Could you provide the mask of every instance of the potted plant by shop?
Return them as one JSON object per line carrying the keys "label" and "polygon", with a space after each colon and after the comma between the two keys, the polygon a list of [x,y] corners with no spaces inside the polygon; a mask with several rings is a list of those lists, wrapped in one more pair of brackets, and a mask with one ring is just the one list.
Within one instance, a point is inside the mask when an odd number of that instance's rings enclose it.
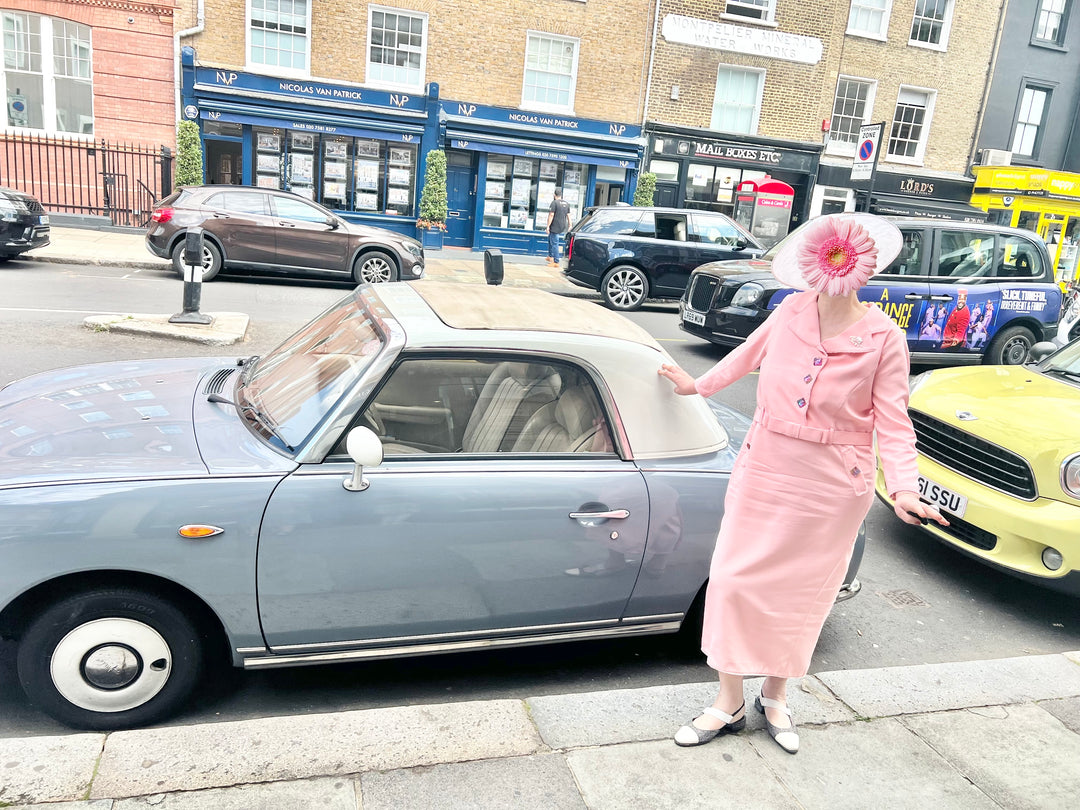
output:
{"label": "potted plant by shop", "polygon": [[425,249],[442,249],[448,210],[446,176],[446,156],[442,150],[432,150],[427,153],[424,185],[421,194],[419,216],[417,223],[418,237]]}

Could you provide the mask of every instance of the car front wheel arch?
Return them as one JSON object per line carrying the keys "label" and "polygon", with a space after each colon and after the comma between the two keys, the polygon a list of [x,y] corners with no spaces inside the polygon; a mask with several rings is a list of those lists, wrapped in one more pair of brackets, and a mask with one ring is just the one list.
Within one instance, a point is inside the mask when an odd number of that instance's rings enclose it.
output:
{"label": "car front wheel arch", "polygon": [[601,285],[600,291],[606,305],[613,309],[623,311],[630,311],[638,309],[647,298],[649,293],[649,282],[643,271],[633,265],[623,264],[611,268],[604,276]]}
{"label": "car front wheel arch", "polygon": [[396,260],[387,252],[382,250],[366,250],[357,256],[353,264],[353,277],[356,284],[369,283],[383,283],[397,280],[399,276],[399,271]]}
{"label": "car front wheel arch", "polygon": [[[220,246],[214,241],[204,235],[203,240],[202,263],[203,271],[201,281],[206,282],[213,280],[221,271],[224,261],[224,255]],[[174,270],[180,278],[184,278],[186,265],[185,258],[186,238],[182,236],[173,246],[171,252],[171,258]]]}
{"label": "car front wheel arch", "polygon": [[995,336],[985,354],[983,360],[984,364],[999,365],[1021,365],[1026,362],[1028,353],[1035,342],[1035,337],[1033,333],[1028,327],[1020,325],[1012,325],[1003,329]]}

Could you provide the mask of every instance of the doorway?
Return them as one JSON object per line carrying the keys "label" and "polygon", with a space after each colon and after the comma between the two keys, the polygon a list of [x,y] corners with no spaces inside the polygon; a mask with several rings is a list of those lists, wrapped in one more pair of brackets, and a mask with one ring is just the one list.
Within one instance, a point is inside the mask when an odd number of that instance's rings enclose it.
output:
{"label": "doorway", "polygon": [[448,209],[444,244],[453,247],[472,247],[476,201],[476,181],[477,175],[475,163],[476,153],[471,151],[447,149],[446,153],[447,159],[447,199]]}
{"label": "doorway", "polygon": [[242,144],[238,142],[210,139],[206,139],[206,173],[207,183],[211,184],[242,185]]}
{"label": "doorway", "polygon": [[597,181],[595,188],[593,205],[598,206],[607,206],[614,205],[622,200],[623,184]]}

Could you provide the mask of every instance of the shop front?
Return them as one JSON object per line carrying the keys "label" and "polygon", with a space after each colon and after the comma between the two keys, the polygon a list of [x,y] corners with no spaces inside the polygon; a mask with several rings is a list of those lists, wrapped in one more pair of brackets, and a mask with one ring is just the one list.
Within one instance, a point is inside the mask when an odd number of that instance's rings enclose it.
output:
{"label": "shop front", "polygon": [[809,215],[810,195],[822,148],[820,144],[733,135],[718,139],[713,131],[648,123],[645,128],[649,148],[646,169],[657,176],[655,204],[659,206],[713,210],[734,217],[738,187],[747,181],[777,180],[793,189],[789,228],[794,228]]}
{"label": "shop front", "polygon": [[445,127],[449,213],[444,244],[481,250],[496,247],[507,253],[540,254],[547,252],[547,213],[557,188],[571,208],[570,222],[574,223],[589,206],[631,202],[643,149],[640,127],[620,123],[568,117],[444,100],[441,104],[440,125]]}
{"label": "shop front", "polygon": [[182,49],[182,93],[184,117],[199,123],[205,152],[205,182],[247,185],[287,190],[321,204],[348,219],[415,236],[417,207],[427,149],[438,148],[437,85],[431,84],[427,95],[410,95],[314,81],[289,79],[196,66],[194,49]]}
{"label": "shop front", "polygon": [[813,215],[825,214],[848,210],[868,211],[882,216],[917,217],[979,223],[987,222],[986,213],[975,208],[969,203],[973,182],[970,178],[935,175],[920,175],[909,172],[897,172],[879,167],[875,172],[872,190],[867,182],[851,183],[851,161],[839,164],[822,162],[814,195]]}
{"label": "shop front", "polygon": [[995,223],[1032,230],[1046,242],[1054,263],[1057,281],[1063,284],[1080,279],[1077,260],[1080,243],[1080,174],[1036,168],[976,166],[972,168],[976,176],[970,204],[987,212]]}

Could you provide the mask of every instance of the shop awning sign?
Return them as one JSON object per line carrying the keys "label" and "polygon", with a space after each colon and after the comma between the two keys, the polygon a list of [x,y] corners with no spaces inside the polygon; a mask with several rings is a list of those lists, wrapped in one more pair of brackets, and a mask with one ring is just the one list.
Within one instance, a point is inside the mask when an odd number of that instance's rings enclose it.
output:
{"label": "shop awning sign", "polygon": [[871,180],[878,158],[878,153],[883,127],[883,123],[877,123],[860,127],[856,151],[851,170],[851,181]]}

